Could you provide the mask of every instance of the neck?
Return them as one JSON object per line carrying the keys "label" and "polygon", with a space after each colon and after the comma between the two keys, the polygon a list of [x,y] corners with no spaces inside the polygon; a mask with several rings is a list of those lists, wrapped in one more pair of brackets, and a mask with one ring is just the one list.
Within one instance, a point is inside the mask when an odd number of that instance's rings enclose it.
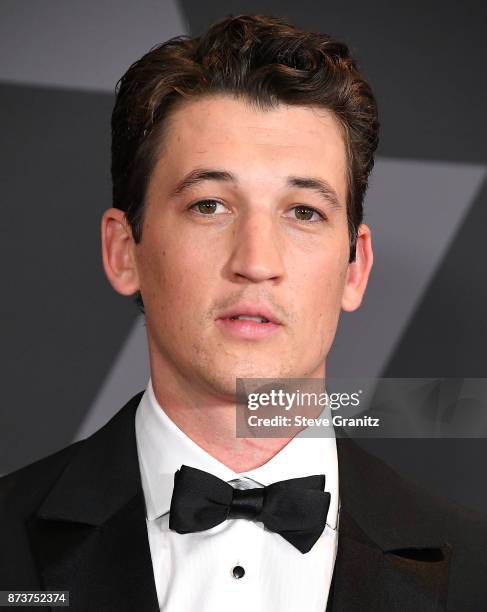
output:
{"label": "neck", "polygon": [[[172,371],[167,367],[154,368],[151,361],[151,380],[156,399],[167,415],[184,433],[209,454],[237,473],[248,471],[263,465],[289,443],[292,437],[276,438],[242,438],[236,436],[235,398],[225,398],[209,391],[197,387],[189,381],[180,377],[179,373]],[[312,376],[324,377],[324,366]]]}
{"label": "neck", "polygon": [[237,473],[248,471],[258,467],[267,462],[287,444],[293,438],[237,438],[235,430],[235,404],[213,398],[209,401],[201,396],[197,398],[187,391],[183,395],[172,388],[168,388],[164,382],[157,375],[152,377],[152,383],[156,399],[167,415],[184,433],[209,454]]}

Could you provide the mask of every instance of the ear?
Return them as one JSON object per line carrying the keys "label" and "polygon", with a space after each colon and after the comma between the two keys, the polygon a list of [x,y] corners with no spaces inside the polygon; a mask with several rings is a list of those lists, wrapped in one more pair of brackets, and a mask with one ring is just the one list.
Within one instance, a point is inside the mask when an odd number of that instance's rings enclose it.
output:
{"label": "ear", "polygon": [[102,253],[103,264],[106,275],[113,288],[122,295],[133,295],[139,288],[139,281],[134,254],[135,244],[130,227],[122,210],[111,208],[104,212],[101,223]]}
{"label": "ear", "polygon": [[356,248],[356,254],[355,261],[349,264],[342,299],[342,309],[345,311],[354,311],[360,306],[368,281],[373,262],[373,255],[370,229],[366,224],[361,224],[358,229],[358,234]]}

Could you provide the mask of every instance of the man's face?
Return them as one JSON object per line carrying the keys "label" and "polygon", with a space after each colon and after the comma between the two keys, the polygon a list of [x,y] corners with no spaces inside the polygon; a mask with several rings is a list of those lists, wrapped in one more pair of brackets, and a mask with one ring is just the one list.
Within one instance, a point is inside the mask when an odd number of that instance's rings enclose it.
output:
{"label": "man's face", "polygon": [[[133,248],[138,280],[144,303],[152,369],[161,367],[212,393],[225,396],[234,394],[236,377],[319,377],[324,375],[324,361],[334,337],[347,276],[349,249],[346,209],[346,157],[344,140],[338,123],[330,112],[311,108],[281,105],[274,110],[254,110],[247,102],[224,96],[214,96],[182,104],[172,115],[163,139],[162,146],[147,192],[141,242]],[[252,315],[252,309],[270,314],[275,323],[231,320],[230,314]]]}

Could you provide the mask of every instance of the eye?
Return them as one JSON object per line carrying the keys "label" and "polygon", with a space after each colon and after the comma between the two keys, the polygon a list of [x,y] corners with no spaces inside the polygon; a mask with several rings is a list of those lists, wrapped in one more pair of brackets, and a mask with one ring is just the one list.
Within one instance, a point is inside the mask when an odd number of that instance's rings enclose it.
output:
{"label": "eye", "polygon": [[[225,208],[223,204],[217,200],[211,199],[205,199],[197,202],[191,205],[189,209],[193,210],[200,214],[208,216],[213,216],[218,206]],[[220,212],[216,214],[221,214]]]}
{"label": "eye", "polygon": [[295,219],[299,221],[315,223],[325,220],[325,215],[319,211],[312,207],[303,205],[297,205],[291,209],[295,215]]}

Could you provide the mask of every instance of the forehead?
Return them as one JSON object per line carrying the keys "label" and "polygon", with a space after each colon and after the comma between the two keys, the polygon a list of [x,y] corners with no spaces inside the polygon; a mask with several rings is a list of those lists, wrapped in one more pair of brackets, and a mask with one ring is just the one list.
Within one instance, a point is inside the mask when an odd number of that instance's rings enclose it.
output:
{"label": "forehead", "polygon": [[219,95],[180,103],[169,117],[164,132],[155,173],[173,177],[187,172],[198,166],[218,166],[240,175],[244,173],[249,180],[268,182],[289,174],[311,174],[322,177],[332,183],[340,198],[345,202],[346,188],[346,151],[343,131],[338,121],[331,112],[321,108],[281,104],[268,110],[262,110],[243,100],[228,96]]}

